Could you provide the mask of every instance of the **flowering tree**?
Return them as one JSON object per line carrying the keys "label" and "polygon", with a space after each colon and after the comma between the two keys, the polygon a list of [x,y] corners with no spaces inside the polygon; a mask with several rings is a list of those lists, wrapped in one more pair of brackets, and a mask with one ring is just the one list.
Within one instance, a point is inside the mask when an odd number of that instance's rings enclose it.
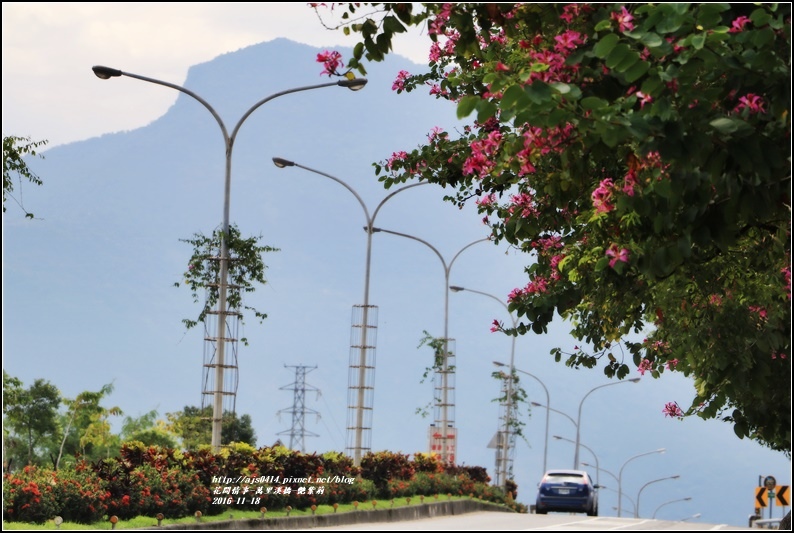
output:
{"label": "flowering tree", "polygon": [[[327,19],[323,23],[360,36],[346,67],[365,72],[364,61],[381,61],[391,50],[392,36],[423,24],[431,42],[426,73],[399,72],[392,88],[398,92],[425,89],[435,98],[456,104],[459,119],[473,118],[457,131],[433,130],[425,145],[375,164],[376,173],[386,187],[411,179],[431,181],[449,189],[447,200],[461,204],[473,200],[496,238],[532,255],[525,284],[509,294],[509,306],[522,320],[509,334],[544,333],[556,314],[569,322],[579,347],[551,351],[570,366],[601,367],[607,376],[624,378],[635,368],[656,378],[669,371],[681,372],[694,379],[694,399],[685,410],[672,400],[660,411],[675,418],[692,414],[732,422],[736,434],[790,454],[790,226],[790,4],[466,4],[348,3],[314,8]],[[335,27],[328,17],[340,17]]]}

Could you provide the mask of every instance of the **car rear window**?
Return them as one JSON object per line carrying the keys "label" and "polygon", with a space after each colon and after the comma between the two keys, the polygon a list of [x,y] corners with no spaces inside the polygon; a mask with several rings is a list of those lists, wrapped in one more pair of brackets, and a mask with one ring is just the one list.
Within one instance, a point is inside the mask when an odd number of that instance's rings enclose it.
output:
{"label": "car rear window", "polygon": [[548,474],[544,481],[554,483],[562,483],[566,482],[584,484],[586,483],[583,476],[572,474],[564,474]]}

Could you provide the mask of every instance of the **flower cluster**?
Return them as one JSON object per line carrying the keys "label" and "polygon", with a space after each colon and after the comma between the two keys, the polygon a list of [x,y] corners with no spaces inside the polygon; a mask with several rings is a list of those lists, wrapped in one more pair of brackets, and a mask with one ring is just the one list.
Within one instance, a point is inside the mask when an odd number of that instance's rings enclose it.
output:
{"label": "flower cluster", "polygon": [[683,412],[676,402],[669,402],[665,404],[663,411],[662,411],[665,417],[678,418],[680,419],[683,418],[684,414]]}

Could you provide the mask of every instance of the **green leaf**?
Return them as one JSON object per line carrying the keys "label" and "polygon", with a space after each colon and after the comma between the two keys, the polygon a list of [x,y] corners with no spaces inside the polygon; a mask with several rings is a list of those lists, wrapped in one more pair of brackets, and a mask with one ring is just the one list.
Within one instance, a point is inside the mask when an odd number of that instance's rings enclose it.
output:
{"label": "green leaf", "polygon": [[519,85],[510,85],[503,93],[500,105],[501,109],[508,109],[514,107],[524,107],[520,102],[525,99],[526,94],[523,87]]}
{"label": "green leaf", "polygon": [[700,33],[692,36],[691,41],[692,46],[697,50],[702,49],[705,43],[706,38],[705,34]]}
{"label": "green leaf", "polygon": [[735,132],[739,127],[738,121],[735,119],[725,117],[721,117],[713,120],[709,123],[712,127],[721,133],[725,134],[729,134]]}
{"label": "green leaf", "polygon": [[581,104],[582,108],[586,110],[594,110],[601,109],[608,106],[608,102],[606,100],[596,97],[592,96],[581,99]]}
{"label": "green leaf", "polygon": [[663,39],[657,34],[652,32],[644,33],[640,39],[640,42],[649,48],[655,48],[660,46],[664,44]]}
{"label": "green leaf", "polygon": [[609,262],[609,258],[605,256],[599,259],[596,263],[594,268],[596,272],[602,271],[603,270],[608,266]]}
{"label": "green leaf", "polygon": [[593,49],[594,54],[599,58],[603,59],[606,58],[617,44],[619,40],[619,35],[612,33],[605,36],[597,43]]}
{"label": "green leaf", "polygon": [[607,18],[600,21],[595,25],[594,30],[594,31],[599,32],[603,30],[607,29],[611,27],[611,20]]}
{"label": "green leaf", "polygon": [[457,108],[457,118],[462,119],[467,117],[474,111],[481,99],[479,96],[464,96],[460,101]]}
{"label": "green leaf", "polygon": [[638,61],[630,68],[625,72],[625,78],[627,83],[632,83],[642,77],[649,70],[650,66],[649,62],[643,61]]}
{"label": "green leaf", "polygon": [[540,104],[550,101],[552,94],[551,89],[548,84],[540,81],[535,81],[532,85],[526,88],[526,92],[529,97],[534,103]]}
{"label": "green leaf", "polygon": [[613,47],[606,59],[605,64],[610,69],[614,68],[622,61],[626,58],[630,51],[629,47],[625,43],[621,43]]}

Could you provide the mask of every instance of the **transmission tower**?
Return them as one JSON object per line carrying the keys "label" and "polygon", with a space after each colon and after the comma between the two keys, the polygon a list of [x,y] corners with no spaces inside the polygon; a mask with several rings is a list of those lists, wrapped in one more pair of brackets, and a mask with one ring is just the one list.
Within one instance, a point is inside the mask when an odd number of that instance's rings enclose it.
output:
{"label": "transmission tower", "polygon": [[290,439],[289,444],[289,448],[297,451],[304,452],[306,436],[315,437],[320,436],[305,429],[305,414],[315,414],[319,418],[319,413],[312,409],[307,408],[305,404],[305,399],[306,391],[316,391],[319,397],[320,392],[317,388],[306,384],[305,377],[307,373],[317,368],[316,366],[310,367],[301,365],[295,366],[285,365],[285,368],[295,368],[295,381],[291,384],[280,388],[280,390],[293,390],[293,404],[291,408],[278,411],[278,414],[287,413],[291,414],[292,422],[292,426],[289,430],[278,433],[278,435],[289,435]]}

